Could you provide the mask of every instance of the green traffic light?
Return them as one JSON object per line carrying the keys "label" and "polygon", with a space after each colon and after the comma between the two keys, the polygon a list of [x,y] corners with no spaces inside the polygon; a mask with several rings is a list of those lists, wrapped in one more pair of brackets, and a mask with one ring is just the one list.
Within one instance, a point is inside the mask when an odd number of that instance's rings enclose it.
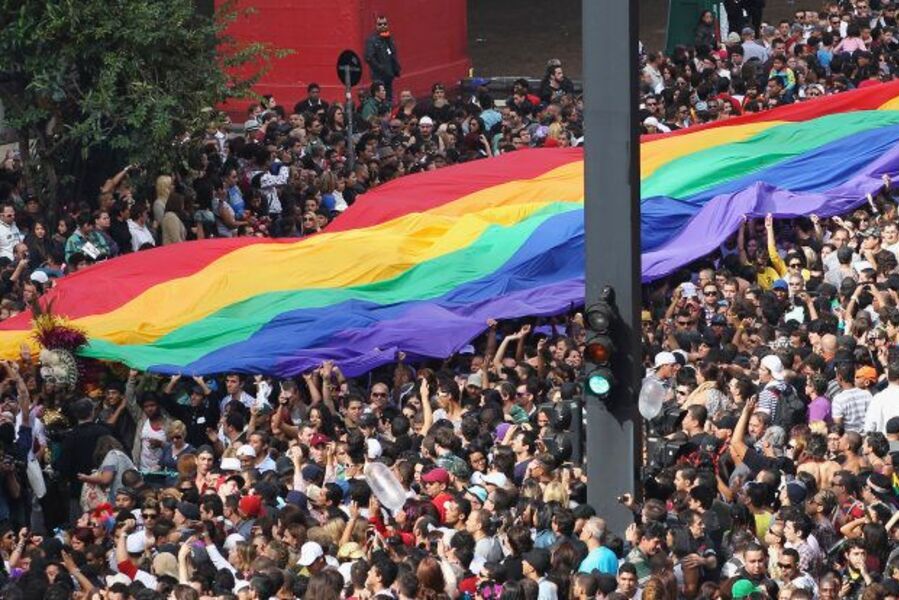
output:
{"label": "green traffic light", "polygon": [[610,390],[611,384],[607,377],[600,374],[592,374],[588,380],[588,386],[592,393],[602,396],[607,394]]}

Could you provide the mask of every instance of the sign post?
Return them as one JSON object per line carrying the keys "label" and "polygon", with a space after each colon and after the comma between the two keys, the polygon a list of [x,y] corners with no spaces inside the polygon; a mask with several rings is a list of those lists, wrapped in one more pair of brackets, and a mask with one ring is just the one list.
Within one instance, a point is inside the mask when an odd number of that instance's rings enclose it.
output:
{"label": "sign post", "polygon": [[354,122],[352,88],[360,82],[362,73],[361,59],[354,51],[349,49],[343,51],[340,55],[337,62],[337,70],[338,78],[344,83],[346,107],[345,112],[347,120],[347,149],[348,165],[352,170],[355,166],[355,150],[353,142],[353,128]]}

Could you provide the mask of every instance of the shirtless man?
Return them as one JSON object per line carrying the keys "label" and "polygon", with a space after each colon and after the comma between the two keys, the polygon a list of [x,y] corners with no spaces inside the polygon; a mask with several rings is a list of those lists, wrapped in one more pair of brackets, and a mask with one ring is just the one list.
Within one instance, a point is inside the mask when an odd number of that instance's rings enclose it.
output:
{"label": "shirtless man", "polygon": [[861,436],[858,432],[850,431],[845,432],[840,441],[840,452],[845,458],[842,464],[842,468],[856,475],[864,468],[868,466],[867,462],[860,454],[863,440]]}
{"label": "shirtless man", "polygon": [[805,455],[809,460],[801,464],[797,467],[797,471],[811,474],[815,479],[818,489],[826,489],[830,488],[832,479],[834,474],[841,469],[839,463],[826,459],[827,445],[827,441],[824,435],[818,434],[812,434],[809,438],[805,451]]}

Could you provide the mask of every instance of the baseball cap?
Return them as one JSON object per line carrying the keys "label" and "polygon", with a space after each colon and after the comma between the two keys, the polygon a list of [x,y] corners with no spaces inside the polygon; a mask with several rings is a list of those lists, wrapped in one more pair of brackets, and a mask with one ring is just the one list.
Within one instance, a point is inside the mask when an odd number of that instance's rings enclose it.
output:
{"label": "baseball cap", "polygon": [[177,506],[177,511],[181,513],[186,519],[191,520],[199,520],[200,518],[199,507],[195,504],[187,502],[180,502]]}
{"label": "baseball cap", "polygon": [[807,487],[801,481],[795,480],[787,483],[786,486],[786,493],[792,505],[797,506],[804,502],[807,496]]}
{"label": "baseball cap", "polygon": [[328,436],[320,433],[316,433],[311,437],[310,444],[313,447],[329,444],[331,440]]}
{"label": "baseball cap", "polygon": [[772,285],[772,289],[788,290],[788,285],[786,281],[782,279],[777,279]]}
{"label": "baseball cap", "polygon": [[298,561],[297,561],[300,566],[307,567],[313,564],[316,560],[324,555],[322,547],[316,542],[310,541],[303,544]]}
{"label": "baseball cap", "polygon": [[421,476],[421,481],[429,483],[435,482],[447,484],[449,483],[449,475],[447,471],[441,467],[437,467]]}
{"label": "baseball cap", "polygon": [[861,367],[856,370],[856,377],[866,380],[871,381],[877,381],[877,374],[876,370],[872,367],[866,365]]}
{"label": "baseball cap", "polygon": [[732,585],[731,595],[734,600],[738,600],[746,597],[754,593],[761,591],[761,588],[755,585],[747,579],[739,579]]}
{"label": "baseball cap", "polygon": [[508,481],[506,476],[502,473],[497,472],[493,472],[486,475],[482,478],[482,484],[492,485],[503,488],[507,487]]}
{"label": "baseball cap", "polygon": [[483,487],[479,485],[475,485],[467,488],[466,493],[470,494],[478,499],[482,503],[486,502],[488,498],[488,494],[487,490]]}
{"label": "baseball cap", "polygon": [[764,357],[761,361],[761,366],[764,366],[771,374],[774,379],[780,381],[784,379],[784,367],[779,357],[772,354]]}
{"label": "baseball cap", "polygon": [[258,517],[262,511],[262,500],[260,496],[254,495],[249,495],[241,498],[239,502],[239,509],[250,517]]}
{"label": "baseball cap", "polygon": [[244,457],[256,458],[256,451],[250,444],[246,444],[237,449],[237,455],[239,458]]}
{"label": "baseball cap", "polygon": [[676,363],[677,361],[673,353],[665,351],[655,354],[654,365],[657,368],[667,365],[671,365]]}
{"label": "baseball cap", "polygon": [[126,539],[126,549],[129,554],[141,554],[144,550],[146,546],[146,535],[144,531],[138,531],[128,535]]}
{"label": "baseball cap", "polygon": [[434,125],[434,121],[428,116],[423,116],[419,121],[419,126],[424,125]]}
{"label": "baseball cap", "polygon": [[38,270],[33,272],[30,276],[30,280],[36,283],[45,284],[50,280],[46,272]]}
{"label": "baseball cap", "polygon": [[238,458],[233,457],[226,457],[221,459],[220,468],[223,471],[241,471],[241,466]]}

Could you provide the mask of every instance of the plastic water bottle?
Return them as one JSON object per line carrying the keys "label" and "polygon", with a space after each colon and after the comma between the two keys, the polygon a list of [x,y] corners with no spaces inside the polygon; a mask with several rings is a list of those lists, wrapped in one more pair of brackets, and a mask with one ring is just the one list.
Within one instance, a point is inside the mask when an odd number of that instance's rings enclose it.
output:
{"label": "plastic water bottle", "polygon": [[366,480],[375,496],[382,506],[389,509],[393,514],[401,510],[406,500],[406,495],[402,486],[396,477],[384,463],[369,463],[364,469],[364,473]]}

